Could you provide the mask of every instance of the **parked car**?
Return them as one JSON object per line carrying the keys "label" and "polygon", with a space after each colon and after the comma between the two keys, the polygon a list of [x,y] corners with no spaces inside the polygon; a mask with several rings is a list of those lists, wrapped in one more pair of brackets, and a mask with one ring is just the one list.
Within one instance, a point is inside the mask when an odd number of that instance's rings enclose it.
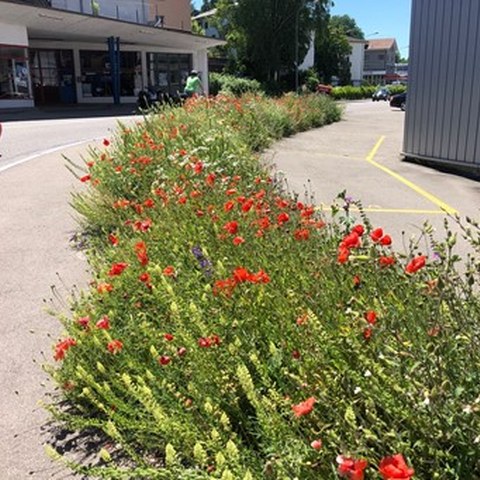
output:
{"label": "parked car", "polygon": [[390,96],[390,93],[388,89],[386,88],[379,88],[372,96],[372,101],[378,101],[382,100],[385,101],[389,100]]}
{"label": "parked car", "polygon": [[390,107],[399,108],[403,111],[405,111],[406,107],[406,102],[407,94],[406,92],[404,93],[398,94],[391,97],[390,102]]}

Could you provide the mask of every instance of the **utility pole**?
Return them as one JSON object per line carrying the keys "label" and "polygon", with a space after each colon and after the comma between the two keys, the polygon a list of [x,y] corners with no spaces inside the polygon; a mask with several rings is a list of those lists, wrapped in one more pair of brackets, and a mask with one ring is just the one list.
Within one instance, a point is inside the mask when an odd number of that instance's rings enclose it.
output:
{"label": "utility pole", "polygon": [[295,92],[298,93],[299,89],[299,18],[301,9],[303,5],[303,0],[302,1],[297,10],[295,20]]}

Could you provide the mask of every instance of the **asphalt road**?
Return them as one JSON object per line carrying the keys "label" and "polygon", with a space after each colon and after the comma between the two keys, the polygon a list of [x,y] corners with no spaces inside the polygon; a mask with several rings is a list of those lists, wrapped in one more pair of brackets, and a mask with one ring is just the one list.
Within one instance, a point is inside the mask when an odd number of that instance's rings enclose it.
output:
{"label": "asphalt road", "polygon": [[100,140],[111,135],[119,120],[123,122],[129,122],[142,117],[128,116],[121,117],[115,116],[92,118],[85,117],[75,118],[48,118],[40,120],[26,120],[20,117],[14,121],[2,121],[3,133],[0,139],[0,172],[10,167],[39,157],[48,153],[58,152],[69,147]]}

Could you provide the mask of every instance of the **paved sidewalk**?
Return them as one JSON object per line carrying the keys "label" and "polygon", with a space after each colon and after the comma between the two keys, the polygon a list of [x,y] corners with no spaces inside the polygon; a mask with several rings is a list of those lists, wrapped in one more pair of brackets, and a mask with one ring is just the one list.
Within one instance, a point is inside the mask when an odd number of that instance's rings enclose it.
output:
{"label": "paved sidewalk", "polygon": [[[480,182],[400,160],[402,146],[404,113],[381,102],[362,101],[347,103],[344,120],[320,129],[312,130],[278,142],[265,156],[278,169],[284,172],[291,189],[302,195],[306,189],[314,193],[316,203],[324,206],[327,211],[337,194],[344,190],[355,199],[360,199],[374,226],[382,226],[394,239],[396,248],[401,249],[411,236],[418,237],[423,223],[428,220],[438,232],[437,236],[443,238],[443,224],[446,216],[444,208],[451,213],[458,212],[460,216],[480,217]],[[463,254],[468,250],[463,242],[458,250]]]}
{"label": "paved sidewalk", "polygon": [[[69,204],[71,191],[78,187],[79,183],[65,167],[65,162],[59,151],[11,169],[0,174],[0,189],[2,193],[0,205],[0,230],[1,234],[0,251],[0,350],[2,354],[0,365],[0,476],[1,480],[68,478],[68,474],[59,464],[51,462],[44,454],[42,443],[47,439],[41,431],[49,415],[37,404],[52,387],[41,367],[43,363],[52,361],[52,344],[61,333],[61,324],[43,310],[50,304],[43,301],[52,297],[54,291],[66,299],[73,285],[85,286],[87,278],[85,257],[69,247],[69,238],[76,227],[72,210]],[[87,146],[80,146],[64,152],[69,158],[78,159]]]}

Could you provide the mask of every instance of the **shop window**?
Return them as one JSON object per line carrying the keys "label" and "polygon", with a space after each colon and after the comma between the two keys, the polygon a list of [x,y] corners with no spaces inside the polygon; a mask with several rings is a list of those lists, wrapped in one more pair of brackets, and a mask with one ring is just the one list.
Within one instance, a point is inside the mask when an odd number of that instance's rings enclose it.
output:
{"label": "shop window", "polygon": [[[112,84],[112,71],[109,53],[105,51],[80,51],[81,73],[82,93],[84,97],[110,97],[113,95]],[[124,51],[120,53],[120,92],[121,96],[136,96],[142,88],[141,63],[141,57],[139,52],[126,52]]]}
{"label": "shop window", "polygon": [[120,74],[121,96],[137,96],[143,88],[141,61],[141,56],[139,52],[120,52]]}
{"label": "shop window", "polygon": [[192,60],[191,55],[187,54],[148,53],[147,56],[148,81],[149,87],[157,91],[174,95],[183,91],[188,74],[191,68]]}
{"label": "shop window", "polygon": [[28,68],[27,53],[26,49],[22,47],[4,46],[0,44],[0,99],[31,99],[29,72]]}
{"label": "shop window", "polygon": [[80,51],[81,74],[82,92],[83,97],[108,97],[112,96],[112,89],[111,66],[108,52],[96,51]]}

